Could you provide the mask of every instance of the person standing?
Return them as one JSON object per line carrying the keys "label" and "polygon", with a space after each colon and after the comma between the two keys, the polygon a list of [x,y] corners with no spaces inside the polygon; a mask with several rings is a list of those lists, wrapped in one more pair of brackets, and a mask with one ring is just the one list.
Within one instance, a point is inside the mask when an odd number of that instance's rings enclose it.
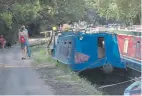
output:
{"label": "person standing", "polygon": [[3,36],[2,34],[0,37],[0,42],[2,46],[2,49],[6,48],[5,47],[6,41]]}

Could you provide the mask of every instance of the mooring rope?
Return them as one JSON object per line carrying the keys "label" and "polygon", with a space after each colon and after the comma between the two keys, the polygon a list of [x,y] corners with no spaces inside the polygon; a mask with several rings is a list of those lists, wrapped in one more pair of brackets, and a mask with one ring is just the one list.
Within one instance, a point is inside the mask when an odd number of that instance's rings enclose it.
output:
{"label": "mooring rope", "polygon": [[98,88],[100,89],[108,87],[114,86],[126,83],[132,81],[142,78],[140,77],[133,79],[122,82],[117,83],[108,85],[102,86]]}
{"label": "mooring rope", "polygon": [[79,71],[76,71],[79,73],[89,68],[100,61],[104,59],[105,59],[104,65],[106,62],[107,58],[105,57],[102,58],[97,60],[93,63],[87,67],[86,67]]}

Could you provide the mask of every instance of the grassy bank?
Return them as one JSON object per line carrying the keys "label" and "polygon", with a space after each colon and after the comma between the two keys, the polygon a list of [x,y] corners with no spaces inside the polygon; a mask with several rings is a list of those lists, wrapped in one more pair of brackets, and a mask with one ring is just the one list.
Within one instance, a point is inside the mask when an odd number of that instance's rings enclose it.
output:
{"label": "grassy bank", "polygon": [[55,94],[58,95],[100,95],[104,94],[100,91],[99,92],[95,86],[96,85],[91,85],[91,83],[84,79],[79,77],[78,74],[72,71],[71,71],[69,67],[54,60],[48,55],[47,51],[46,51],[44,46],[38,46],[40,47],[33,46],[35,47],[32,47],[34,61],[33,64],[36,68],[38,73],[40,74],[40,78],[45,80],[46,83],[51,86],[55,89]]}

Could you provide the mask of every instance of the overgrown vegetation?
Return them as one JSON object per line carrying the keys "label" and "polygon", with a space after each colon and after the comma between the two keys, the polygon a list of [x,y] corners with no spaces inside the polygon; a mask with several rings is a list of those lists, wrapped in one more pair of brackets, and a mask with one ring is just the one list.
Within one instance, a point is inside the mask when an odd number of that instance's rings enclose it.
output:
{"label": "overgrown vegetation", "polygon": [[76,22],[80,20],[84,20],[90,23],[99,24],[105,24],[111,21],[111,22],[118,21],[123,21],[125,25],[126,23],[127,25],[134,24],[140,24],[141,12],[141,1],[139,0],[0,0],[0,34],[2,34],[11,42],[13,42],[17,40],[17,34],[19,27],[23,24],[29,25],[29,29],[30,35],[38,34],[40,32],[38,31],[43,31],[51,28],[51,26],[56,25],[67,22],[68,21]]}
{"label": "overgrown vegetation", "polygon": [[[42,74],[42,77],[45,81],[51,79],[50,81],[55,81],[58,82],[75,86],[79,87],[78,91],[81,90],[83,91],[82,95],[84,94],[89,95],[93,95],[95,94],[100,95],[104,94],[102,92],[98,91],[95,85],[91,85],[91,83],[82,78],[79,77],[78,74],[70,70],[71,69],[67,66],[64,66],[66,65],[60,63],[55,60],[54,60],[48,55],[47,54],[47,53],[44,46],[40,47],[34,47],[32,48],[34,55],[33,53],[34,59],[33,65],[37,67],[37,70],[40,70],[40,74]],[[59,94],[63,95],[62,91],[61,93],[57,93],[59,96]],[[77,93],[71,93],[73,94],[69,94],[72,95]],[[57,85],[53,85],[56,86],[57,88]],[[67,89],[62,89],[65,90]],[[65,95],[68,93],[64,94]],[[45,69],[46,67],[46,71]],[[52,69],[52,73],[51,71]],[[48,76],[49,74],[49,78]],[[53,82],[49,82],[51,83]],[[65,84],[64,86],[66,86]],[[79,93],[78,94],[79,96]]]}

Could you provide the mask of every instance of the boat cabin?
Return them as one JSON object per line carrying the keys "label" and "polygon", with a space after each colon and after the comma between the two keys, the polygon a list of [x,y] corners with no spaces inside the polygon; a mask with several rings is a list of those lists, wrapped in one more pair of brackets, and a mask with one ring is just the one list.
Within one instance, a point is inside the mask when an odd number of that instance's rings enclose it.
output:
{"label": "boat cabin", "polygon": [[68,64],[72,70],[77,71],[86,70],[84,69],[92,68],[96,68],[103,67],[103,69],[107,72],[112,71],[113,69],[113,67],[121,68],[125,68],[125,64],[122,62],[121,61],[120,54],[118,46],[116,34],[112,34],[104,32],[105,33],[99,33],[87,34],[79,32],[78,33],[70,32],[66,32],[64,33],[63,33],[55,39],[55,43],[54,50],[52,56],[55,59],[65,64]]}

